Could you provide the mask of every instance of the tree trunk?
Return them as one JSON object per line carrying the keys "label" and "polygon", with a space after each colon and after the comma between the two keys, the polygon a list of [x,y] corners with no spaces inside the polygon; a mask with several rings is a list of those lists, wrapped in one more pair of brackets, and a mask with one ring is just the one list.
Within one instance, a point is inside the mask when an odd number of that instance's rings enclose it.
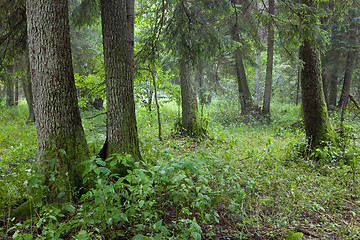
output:
{"label": "tree trunk", "polygon": [[[80,116],[73,73],[70,40],[68,13],[68,0],[56,0],[52,1],[42,0],[36,1],[28,0],[26,5],[27,19],[27,28],[29,48],[30,69],[34,100],[38,148],[38,166],[45,176],[45,182],[49,187],[48,198],[53,201],[70,200],[72,195],[83,192],[82,172],[84,168],[81,162],[89,159],[89,153]],[[58,199],[58,193],[65,192],[65,199]]]}
{"label": "tree trunk", "polygon": [[[321,146],[322,142],[330,142],[335,143],[336,134],[329,120],[327,108],[325,100],[321,78],[321,69],[319,57],[319,53],[311,44],[310,40],[304,38],[299,50],[299,57],[304,63],[301,74],[301,80],[302,100],[304,120],[306,136],[312,149]],[[311,7],[315,7],[314,0],[302,0],[303,3]],[[316,27],[316,25],[311,26],[307,21],[303,22],[310,29]],[[305,15],[303,19],[308,19],[310,16]]]}
{"label": "tree trunk", "polygon": [[199,85],[199,89],[198,89],[200,104],[202,105],[206,104],[205,94],[206,90],[206,86],[204,78],[204,73],[203,60],[201,60],[201,61],[198,65],[197,73],[197,77]]}
{"label": "tree trunk", "polygon": [[9,66],[7,67],[8,71],[8,76],[6,84],[6,105],[9,107],[14,106],[14,85],[13,72],[14,66]]}
{"label": "tree trunk", "polygon": [[323,91],[321,77],[319,59],[319,55],[312,47],[308,40],[304,40],[303,44],[300,48],[300,58],[304,63],[304,65],[301,74],[301,80],[302,100],[306,137],[309,139],[312,149],[320,145],[322,141],[326,141],[335,142],[335,133],[328,119],[328,114]]}
{"label": "tree trunk", "polygon": [[334,107],[336,106],[337,96],[337,77],[335,73],[329,73],[329,77],[328,75],[329,81],[329,88],[328,105],[329,107],[334,106]]}
{"label": "tree trunk", "polygon": [[[235,67],[237,76],[238,84],[239,99],[241,104],[241,113],[242,115],[246,115],[250,113],[254,108],[254,107],[248,84],[246,77],[246,74],[243,62],[241,47],[238,47],[234,52],[235,63]],[[240,42],[239,31],[238,14],[236,8],[237,0],[233,0],[233,2],[235,6],[235,13],[236,21],[234,27],[233,25],[232,33],[232,37],[234,41]]]}
{"label": "tree trunk", "polygon": [[17,107],[18,104],[19,98],[19,90],[18,79],[14,79],[15,81],[15,90],[14,103]]}
{"label": "tree trunk", "polygon": [[27,103],[29,111],[29,114],[28,121],[33,122],[35,122],[34,106],[32,90],[31,83],[30,71],[29,54],[27,50],[25,53],[24,60],[24,61],[26,68],[26,74],[21,78],[24,93]]}
{"label": "tree trunk", "polygon": [[328,107],[328,81],[327,77],[326,68],[323,66],[322,65],[321,71],[321,75],[323,86],[324,95],[325,101],[327,104]]}
{"label": "tree trunk", "polygon": [[261,98],[261,77],[262,79],[261,72],[261,51],[259,50],[257,50],[256,57],[256,66],[257,64],[256,71],[256,94],[255,92],[256,98],[256,103],[254,103],[258,106],[260,106]]}
{"label": "tree trunk", "polygon": [[[158,136],[160,141],[162,141],[162,127],[160,111],[160,105],[158,99],[158,94],[156,80],[156,68],[155,61],[156,63],[155,56],[153,58],[152,65],[152,69],[151,73],[152,77],[152,82],[154,89],[154,97],[157,109],[158,130]],[[153,50],[153,55],[155,55],[155,53]]]}
{"label": "tree trunk", "polygon": [[299,64],[297,64],[297,77],[296,92],[295,105],[297,106],[299,102],[299,98],[300,86],[301,70]]}
{"label": "tree trunk", "polygon": [[[270,116],[270,107],[271,95],[272,81],[273,61],[274,38],[274,30],[272,24],[273,23],[269,23],[268,30],[267,54],[267,59],[266,76],[265,89],[264,94],[263,107],[262,112],[263,110],[263,115],[268,116]],[[269,14],[272,16],[274,13],[275,9],[274,4],[274,0],[269,0]]]}
{"label": "tree trunk", "polygon": [[193,81],[193,68],[190,60],[189,60],[184,57],[180,58],[180,79],[181,95],[182,117],[182,126],[186,132],[187,135],[192,136],[197,135],[201,133],[200,117],[198,109],[197,97],[196,92]]}
{"label": "tree trunk", "polygon": [[[133,85],[134,67],[134,2],[131,0],[101,0],[101,10],[102,28],[104,52],[104,60],[107,94],[107,141],[108,145],[105,157],[115,153],[122,154],[130,154],[136,161],[141,159],[137,129],[135,111],[135,106]],[[121,176],[126,176],[127,170],[124,166],[119,165],[118,169]]]}
{"label": "tree trunk", "polygon": [[14,105],[14,83],[12,77],[13,76],[9,76],[7,81],[6,84],[6,104],[9,108],[10,107]]}
{"label": "tree trunk", "polygon": [[341,94],[337,107],[340,108],[342,107],[343,103],[346,99],[350,93],[351,80],[354,68],[355,57],[355,53],[350,51],[350,52],[347,53],[347,58],[346,62],[345,71],[344,77],[342,90]]}
{"label": "tree trunk", "polygon": [[104,100],[101,98],[95,98],[93,102],[91,104],[96,110],[100,110],[104,109],[103,102],[104,104]]}

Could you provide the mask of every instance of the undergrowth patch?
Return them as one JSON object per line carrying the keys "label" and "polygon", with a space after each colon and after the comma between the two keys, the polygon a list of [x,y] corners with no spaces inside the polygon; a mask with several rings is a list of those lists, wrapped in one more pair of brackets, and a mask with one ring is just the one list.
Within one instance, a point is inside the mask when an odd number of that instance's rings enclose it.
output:
{"label": "undergrowth patch", "polygon": [[[285,106],[277,108],[270,123],[223,121],[218,118],[223,117],[210,107],[205,109],[209,124],[206,138],[171,137],[173,121],[178,113],[175,105],[164,105],[163,141],[157,139],[156,115],[143,110],[137,112],[138,124],[143,162],[136,162],[129,156],[116,155],[104,160],[93,157],[85,162],[84,182],[93,182],[93,188],[83,195],[79,201],[60,204],[47,204],[43,201],[40,177],[30,170],[36,166],[28,161],[35,158],[36,143],[34,126],[25,122],[26,113],[16,109],[1,109],[1,127],[8,133],[2,133],[1,152],[0,201],[0,238],[9,239],[199,239],[356,239],[360,238],[360,217],[358,143],[356,138],[359,128],[356,122],[346,121],[346,133],[340,146],[319,149],[306,156],[302,150],[306,138],[301,126],[291,125],[299,120],[298,107]],[[84,112],[83,117],[86,134],[94,155],[104,142],[104,116],[92,118],[97,112]],[[28,219],[16,219],[11,217],[12,211],[26,200],[32,204],[32,214]],[[120,178],[112,171],[118,163],[135,166],[126,177]],[[14,127],[5,125],[9,118],[16,119]],[[12,152],[9,146],[14,146],[17,150]],[[13,161],[17,168],[10,168]]]}

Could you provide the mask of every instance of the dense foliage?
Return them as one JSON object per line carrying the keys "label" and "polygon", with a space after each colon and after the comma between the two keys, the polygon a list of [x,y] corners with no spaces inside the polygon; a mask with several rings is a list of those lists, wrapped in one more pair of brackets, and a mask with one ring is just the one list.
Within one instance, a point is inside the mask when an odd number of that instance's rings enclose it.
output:
{"label": "dense foliage", "polygon": [[[117,65],[134,61],[133,83],[136,108],[136,120],[141,156],[134,159],[130,154],[114,154],[108,157],[101,154],[108,141],[109,121],[106,116],[111,106],[128,108],[109,104],[106,87],[107,75],[105,69],[100,0],[68,0],[73,70],[82,122],[90,155],[82,164],[83,195],[77,194],[66,177],[59,178],[67,152],[54,146],[56,153],[50,161],[46,185],[39,169],[38,139],[33,114],[26,28],[25,0],[0,1],[0,239],[216,239],[360,239],[359,135],[360,129],[359,52],[360,7],[356,0],[275,0],[275,12],[271,13],[268,1],[234,0],[135,0],[135,21],[134,38],[134,58],[130,57]],[[329,114],[324,116],[336,131],[330,140],[312,146],[312,136],[307,136],[306,127],[313,124],[305,121],[300,82],[305,65],[299,58],[299,48],[307,42],[318,60],[315,69],[308,74],[311,81],[315,79],[311,73],[316,72]],[[192,132],[183,125],[184,113],[183,76],[188,77],[188,84],[193,86],[191,95],[199,128]],[[271,67],[271,108],[270,115],[261,111],[267,67]],[[273,65],[266,66],[268,55],[267,42],[270,25],[274,32]],[[244,114],[244,94],[249,94],[250,111]],[[118,165],[127,168],[127,175],[119,176]],[[132,1],[118,0],[124,6]],[[311,115],[315,112],[311,108],[306,112]]]}

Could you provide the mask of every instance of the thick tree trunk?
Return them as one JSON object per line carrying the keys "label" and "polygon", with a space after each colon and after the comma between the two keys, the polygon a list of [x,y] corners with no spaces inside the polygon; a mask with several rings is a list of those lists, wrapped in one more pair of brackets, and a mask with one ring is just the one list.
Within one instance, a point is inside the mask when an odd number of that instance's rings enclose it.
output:
{"label": "thick tree trunk", "polygon": [[347,54],[347,58],[346,62],[345,71],[344,77],[342,90],[341,94],[337,107],[340,108],[342,107],[343,103],[346,99],[350,93],[351,80],[354,68],[355,57],[355,53],[353,52],[348,52]]}
{"label": "thick tree trunk", "polygon": [[[38,166],[45,176],[45,183],[50,186],[49,199],[58,201],[57,194],[65,191],[67,199],[61,200],[70,200],[72,195],[81,192],[83,188],[82,173],[84,168],[81,162],[89,159],[89,153],[81,121],[77,98],[72,66],[68,12],[68,0],[56,0],[52,1],[42,0],[36,1],[28,0],[26,5],[27,17],[27,28],[29,48],[30,69],[34,100],[38,148]],[[55,181],[53,178],[55,173]]]}
{"label": "thick tree trunk", "polygon": [[[266,76],[265,89],[264,94],[263,107],[262,111],[264,116],[270,116],[270,110],[271,94],[272,82],[273,62],[274,38],[274,31],[273,27],[271,23],[269,23],[268,30],[267,54],[267,59]],[[275,9],[274,4],[274,0],[269,0],[269,14],[273,16]]]}
{"label": "thick tree trunk", "polygon": [[194,86],[193,77],[193,68],[190,60],[189,60],[184,57],[180,58],[180,79],[181,95],[182,117],[182,126],[185,130],[188,135],[191,136],[199,134],[201,130],[200,121],[200,117],[198,109],[196,90]]}
{"label": "thick tree trunk", "polygon": [[[134,65],[134,2],[130,0],[101,0],[101,10],[102,28],[104,51],[104,60],[106,80],[107,96],[107,140],[108,144],[107,151],[104,157],[117,153],[120,154],[130,154],[134,159],[139,160],[141,159],[137,129],[135,111],[135,106],[133,85]],[[125,166],[118,166],[119,174],[123,176],[127,174]]]}
{"label": "thick tree trunk", "polygon": [[[322,142],[330,142],[335,143],[336,134],[330,122],[329,121],[327,108],[324,95],[321,77],[321,69],[319,52],[311,44],[310,40],[304,39],[302,45],[300,46],[299,53],[300,60],[302,60],[304,65],[302,69],[301,76],[302,103],[306,136],[312,149],[321,146]],[[311,7],[315,7],[315,4],[313,0],[302,0],[303,3]],[[316,26],[309,26],[309,22],[302,22],[309,28],[318,27]],[[310,16],[304,16],[305,20]]]}
{"label": "thick tree trunk", "polygon": [[300,58],[304,63],[304,65],[301,74],[301,81],[302,99],[304,119],[306,134],[306,136],[309,140],[313,148],[321,144],[322,141],[326,141],[335,142],[335,132],[329,121],[328,116],[327,108],[322,87],[319,57],[318,53],[312,47],[309,41],[305,40],[300,48]]}

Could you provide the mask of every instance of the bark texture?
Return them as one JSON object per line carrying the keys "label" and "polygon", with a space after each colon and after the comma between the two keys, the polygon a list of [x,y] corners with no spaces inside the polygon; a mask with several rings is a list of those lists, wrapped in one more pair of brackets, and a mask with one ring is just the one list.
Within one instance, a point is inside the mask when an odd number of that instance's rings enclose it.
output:
{"label": "bark texture", "polygon": [[189,60],[184,57],[180,58],[180,80],[181,94],[182,116],[182,126],[190,136],[199,134],[201,130],[200,117],[198,107],[196,91],[193,80],[193,68],[190,60]]}
{"label": "bark texture", "polygon": [[[268,30],[267,54],[266,78],[263,104],[263,108],[262,110],[264,115],[270,115],[270,107],[272,82],[273,62],[274,39],[274,30],[272,24],[273,23],[269,23]],[[269,15],[273,15],[275,11],[274,0],[269,0]]]}
{"label": "bark texture", "polygon": [[[105,156],[117,153],[120,154],[130,154],[137,160],[141,159],[137,129],[135,111],[135,106],[133,85],[134,65],[134,2],[130,0],[101,0],[101,10],[102,28],[104,52],[104,60],[106,80],[107,96],[107,133],[108,147]],[[119,166],[119,171],[120,175],[127,175],[126,168]]]}
{"label": "bark texture", "polygon": [[320,145],[322,141],[326,141],[335,142],[335,132],[329,121],[327,108],[324,96],[323,87],[321,79],[321,73],[319,59],[319,54],[313,48],[308,40],[304,40],[303,44],[300,48],[300,58],[304,64],[301,74],[301,81],[302,99],[304,119],[306,134],[307,138],[310,140],[312,148]]}
{"label": "bark texture", "polygon": [[[48,197],[55,200],[58,193],[64,191],[70,200],[72,194],[82,190],[82,178],[83,166],[79,164],[90,157],[81,121],[77,98],[72,66],[68,13],[68,0],[55,0],[51,1],[43,0],[36,1],[28,0],[26,5],[27,17],[27,26],[29,49],[30,69],[35,108],[35,113],[38,148],[38,166],[45,176],[45,183],[49,185],[51,190]],[[51,181],[52,165],[57,169],[57,179]]]}

